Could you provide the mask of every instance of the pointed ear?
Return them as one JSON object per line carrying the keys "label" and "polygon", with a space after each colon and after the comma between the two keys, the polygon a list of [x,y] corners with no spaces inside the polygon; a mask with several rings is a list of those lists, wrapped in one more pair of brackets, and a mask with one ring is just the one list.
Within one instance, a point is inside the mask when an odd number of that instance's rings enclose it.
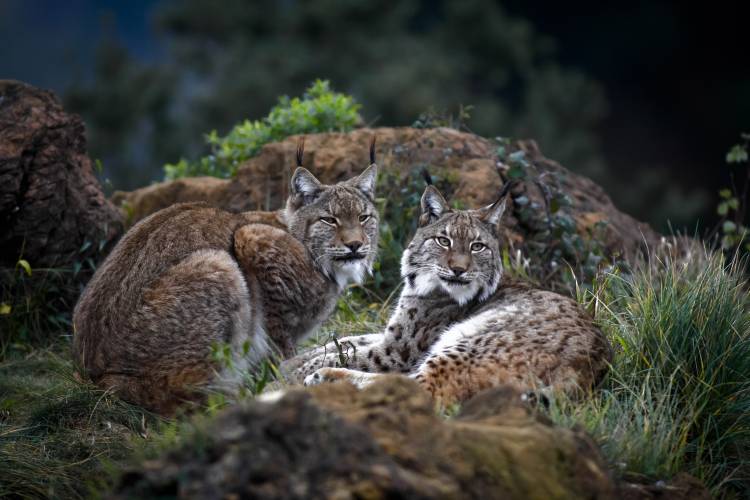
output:
{"label": "pointed ear", "polygon": [[428,185],[421,198],[421,213],[419,221],[419,226],[425,226],[436,221],[446,212],[450,212],[450,207],[438,189],[431,185]]}
{"label": "pointed ear", "polygon": [[323,186],[315,177],[315,176],[306,169],[302,167],[298,167],[295,171],[291,179],[291,193],[294,195],[302,198],[304,205],[314,200],[323,188]]}
{"label": "pointed ear", "polygon": [[506,204],[507,196],[504,195],[489,206],[477,210],[479,218],[486,223],[497,229],[500,220],[506,208]]}
{"label": "pointed ear", "polygon": [[376,164],[371,164],[368,168],[357,177],[350,180],[351,184],[361,191],[369,200],[374,200],[378,168]]}

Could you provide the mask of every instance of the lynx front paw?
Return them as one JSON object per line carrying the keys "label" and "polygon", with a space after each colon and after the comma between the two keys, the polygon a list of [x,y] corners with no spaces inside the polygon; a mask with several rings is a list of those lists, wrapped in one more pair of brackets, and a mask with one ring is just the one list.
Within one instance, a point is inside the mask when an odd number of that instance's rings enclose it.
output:
{"label": "lynx front paw", "polygon": [[317,370],[304,379],[304,385],[309,386],[321,384],[327,382],[331,382],[347,378],[347,370],[339,368],[325,367]]}

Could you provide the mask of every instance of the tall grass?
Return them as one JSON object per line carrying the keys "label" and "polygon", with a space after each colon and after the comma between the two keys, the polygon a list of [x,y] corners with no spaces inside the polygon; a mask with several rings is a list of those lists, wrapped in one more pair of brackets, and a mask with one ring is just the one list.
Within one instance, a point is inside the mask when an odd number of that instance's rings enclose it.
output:
{"label": "tall grass", "polygon": [[666,478],[684,469],[703,480],[717,496],[735,493],[750,495],[750,307],[744,263],[715,254],[680,262],[655,262],[629,275],[610,274],[595,284],[593,291],[585,292],[581,300],[594,311],[596,319],[615,347],[616,353],[610,373],[599,392],[585,402],[557,401],[551,412],[558,422],[582,425],[598,440],[609,459],[626,475],[643,475],[653,478]]}

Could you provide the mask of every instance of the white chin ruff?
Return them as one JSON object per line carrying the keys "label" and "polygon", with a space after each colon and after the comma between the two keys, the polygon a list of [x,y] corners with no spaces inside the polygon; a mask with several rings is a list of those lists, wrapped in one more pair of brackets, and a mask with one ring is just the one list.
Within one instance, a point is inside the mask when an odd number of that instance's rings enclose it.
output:
{"label": "white chin ruff", "polygon": [[422,296],[427,295],[431,292],[436,288],[436,284],[437,278],[429,274],[422,274],[415,277],[413,284],[413,290],[416,295]]}
{"label": "white chin ruff", "polygon": [[439,279],[442,289],[447,293],[460,305],[463,305],[467,303],[476,296],[478,292],[478,285],[473,281],[470,283],[465,285],[448,283]]}
{"label": "white chin ruff", "polygon": [[361,284],[364,279],[365,275],[369,270],[364,258],[360,260],[347,262],[339,264],[335,264],[335,269],[334,273],[337,284],[342,288],[349,283]]}

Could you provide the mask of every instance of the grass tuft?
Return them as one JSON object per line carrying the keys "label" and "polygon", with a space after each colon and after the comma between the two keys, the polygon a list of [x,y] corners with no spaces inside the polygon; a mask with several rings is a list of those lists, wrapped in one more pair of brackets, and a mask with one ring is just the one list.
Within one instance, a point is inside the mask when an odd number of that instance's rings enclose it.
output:
{"label": "grass tuft", "polygon": [[721,255],[715,254],[681,263],[657,262],[629,275],[609,274],[581,298],[592,309],[598,322],[616,348],[612,369],[601,390],[582,403],[559,399],[551,410],[556,421],[567,425],[580,424],[598,440],[609,459],[625,474],[664,478],[685,470],[701,479],[717,496],[732,491],[745,495],[750,494],[750,312],[744,263],[736,259],[728,261]]}

